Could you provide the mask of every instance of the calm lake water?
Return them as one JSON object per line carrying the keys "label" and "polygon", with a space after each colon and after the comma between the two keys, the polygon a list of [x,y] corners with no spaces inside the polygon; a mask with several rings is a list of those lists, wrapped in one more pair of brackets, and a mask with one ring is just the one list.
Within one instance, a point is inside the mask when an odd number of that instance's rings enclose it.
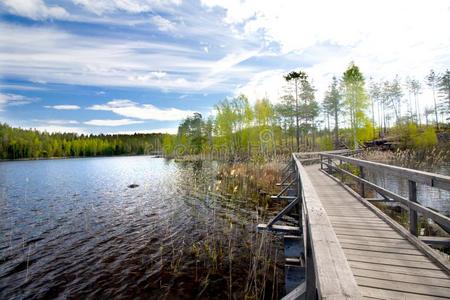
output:
{"label": "calm lake water", "polygon": [[[450,191],[435,188],[420,184],[417,184],[417,192],[418,202],[427,207],[431,208],[447,215],[450,215]],[[372,172],[368,172],[368,175],[374,183],[407,198],[409,190],[408,181],[388,173]],[[450,175],[450,166],[442,166],[433,170],[427,170],[425,171],[446,175]]]}
{"label": "calm lake water", "polygon": [[[93,299],[128,298],[132,299],[165,298],[169,299],[190,298],[228,298],[229,292],[236,298],[252,291],[246,282],[252,261],[251,248],[255,238],[256,210],[254,205],[216,194],[214,190],[218,166],[215,162],[192,163],[179,163],[161,158],[135,157],[95,158],[60,160],[0,162],[0,299],[89,298]],[[217,257],[230,262],[225,267],[217,261]],[[220,270],[233,270],[233,279],[229,273]],[[131,184],[139,184],[137,188],[127,188]],[[283,285],[278,281],[275,287]]]}

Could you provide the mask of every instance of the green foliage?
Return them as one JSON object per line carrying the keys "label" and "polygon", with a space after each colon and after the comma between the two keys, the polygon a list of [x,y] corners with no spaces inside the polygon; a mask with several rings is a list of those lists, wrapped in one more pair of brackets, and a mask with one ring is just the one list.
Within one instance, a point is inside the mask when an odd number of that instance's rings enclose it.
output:
{"label": "green foliage", "polygon": [[344,72],[342,82],[343,80],[344,101],[344,105],[348,114],[350,118],[350,122],[352,131],[353,141],[353,146],[357,148],[359,142],[357,133],[359,129],[366,125],[367,118],[365,116],[365,111],[368,106],[368,97],[365,90],[365,86],[364,78],[358,67],[353,63],[351,63],[347,70]]}
{"label": "green foliage", "polygon": [[416,124],[408,122],[409,123],[401,123],[396,125],[393,129],[393,134],[395,134],[399,140],[401,148],[406,149],[424,149],[433,147],[438,143],[435,128],[428,126],[424,128],[419,128]]}
{"label": "green foliage", "polygon": [[123,135],[79,135],[71,133],[53,133],[41,132],[34,130],[26,130],[18,128],[13,128],[5,124],[0,124],[0,159],[7,159],[41,158],[62,157],[76,157],[122,155],[128,155],[151,154],[158,150],[163,139],[167,135],[161,134],[145,134]]}

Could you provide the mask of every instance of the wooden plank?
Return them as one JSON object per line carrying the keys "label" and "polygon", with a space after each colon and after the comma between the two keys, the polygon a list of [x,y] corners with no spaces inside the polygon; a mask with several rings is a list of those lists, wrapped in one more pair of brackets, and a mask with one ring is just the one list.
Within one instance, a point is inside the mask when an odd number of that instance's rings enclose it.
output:
{"label": "wooden plank", "polygon": [[[350,261],[369,262],[375,262],[379,264],[389,265],[394,266],[400,266],[404,267],[424,269],[433,270],[441,270],[436,265],[429,262],[420,262],[407,260],[393,259],[387,258],[373,257],[368,255],[364,255],[348,254],[346,258]],[[345,248],[344,251],[345,253]]]}
{"label": "wooden plank", "polygon": [[270,199],[273,200],[294,200],[298,197],[294,196],[284,196],[280,195],[282,196],[271,196]]}
{"label": "wooden plank", "polygon": [[350,230],[339,228],[335,228],[335,230],[336,234],[341,235],[356,236],[369,237],[387,239],[404,239],[399,234],[393,231],[389,232],[384,232],[373,230],[368,230],[356,229]]}
{"label": "wooden plank", "polygon": [[296,199],[291,202],[285,207],[274,217],[268,222],[267,227],[271,227],[275,222],[279,221],[282,217],[293,209],[294,209],[297,204],[299,204],[300,200],[300,197],[296,197],[294,198]]}
{"label": "wooden plank", "polygon": [[383,299],[394,300],[392,299],[401,300],[442,300],[442,297],[428,296],[409,293],[393,291],[389,290],[376,288],[368,287],[361,286],[360,288],[363,295],[367,297],[378,299]]}
{"label": "wooden plank", "polygon": [[376,251],[368,250],[354,249],[344,248],[344,253],[348,256],[354,255],[369,256],[375,259],[379,258],[394,259],[407,261],[430,262],[428,258],[422,254],[404,254],[385,252]]}
{"label": "wooden plank", "polygon": [[304,282],[298,286],[288,294],[281,299],[283,300],[296,300],[305,294],[306,290],[306,281]]}
{"label": "wooden plank", "polygon": [[423,242],[429,245],[442,246],[446,247],[450,247],[450,237],[444,237],[426,236],[420,236],[419,239]]}
{"label": "wooden plank", "polygon": [[269,227],[268,228],[267,224],[258,224],[257,229],[258,230],[262,230],[278,232],[282,233],[295,234],[293,235],[301,233],[300,232],[300,227],[293,226],[277,225],[273,225]]}
{"label": "wooden plank", "polygon": [[440,270],[432,270],[416,268],[412,268],[401,266],[395,266],[379,264],[375,262],[367,262],[353,261],[349,261],[349,265],[352,267],[352,271],[355,268],[380,271],[387,273],[391,273],[409,275],[415,275],[425,277],[444,279],[450,279],[450,277],[444,272]]}
{"label": "wooden plank", "polygon": [[389,280],[385,280],[373,278],[362,277],[356,276],[356,279],[359,286],[363,286],[391,290],[391,291],[404,292],[427,296],[450,298],[450,288],[441,287],[433,286],[428,286],[420,284],[403,283],[399,282],[393,282]]}
{"label": "wooden plank", "polygon": [[332,222],[333,228],[350,229],[372,230],[375,228],[376,231],[385,231],[392,232],[392,229],[387,226],[382,225],[380,226],[372,226],[360,225],[352,223],[351,224],[347,223],[336,223]]}
{"label": "wooden plank", "polygon": [[381,246],[369,245],[365,243],[359,244],[349,243],[342,240],[340,240],[341,247],[344,249],[350,249],[359,250],[372,251],[384,253],[410,254],[411,255],[423,255],[421,252],[415,249],[403,249],[396,247],[389,247]]}
{"label": "wooden plank", "polygon": [[380,279],[388,280],[394,282],[404,282],[408,283],[425,285],[430,286],[446,287],[446,288],[450,287],[450,279],[431,278],[418,275],[412,275],[393,273],[371,270],[355,268],[351,268],[355,276]]}
{"label": "wooden plank", "polygon": [[339,241],[342,243],[347,243],[367,245],[373,246],[377,246],[389,248],[408,249],[416,249],[416,248],[405,240],[384,239],[373,239],[360,237],[342,236],[338,235]]}

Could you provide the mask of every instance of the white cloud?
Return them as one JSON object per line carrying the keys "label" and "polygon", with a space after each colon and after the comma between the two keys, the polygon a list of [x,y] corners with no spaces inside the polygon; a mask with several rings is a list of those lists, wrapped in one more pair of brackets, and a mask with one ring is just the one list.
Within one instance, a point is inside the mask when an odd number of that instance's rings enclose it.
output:
{"label": "white cloud", "polygon": [[52,106],[43,106],[46,108],[50,108],[58,110],[79,110],[80,108],[80,106],[76,105],[54,105]]}
{"label": "white cloud", "polygon": [[134,14],[153,11],[153,9],[160,8],[165,6],[174,4],[179,5],[182,0],[118,0],[73,0],[74,3],[81,6],[85,9],[95,14],[100,15],[121,11]]}
{"label": "white cloud", "polygon": [[162,17],[158,15],[151,17],[151,19],[153,24],[157,26],[158,30],[165,32],[174,31],[176,28],[175,23],[174,23],[169,20]]}
{"label": "white cloud", "polygon": [[0,93],[0,111],[4,110],[5,105],[6,106],[14,106],[27,104],[31,103],[35,99],[21,95],[17,94],[7,93]]}
{"label": "white cloud", "polygon": [[283,87],[285,84],[283,77],[286,72],[282,70],[272,70],[258,73],[247,83],[239,87],[235,91],[235,95],[243,94],[247,96],[252,104],[258,99],[267,98],[273,102],[277,102],[283,94]]}
{"label": "white cloud", "polygon": [[75,120],[45,120],[44,122],[49,125],[70,125],[79,124],[79,122]]}
{"label": "white cloud", "polygon": [[68,12],[63,8],[59,6],[47,6],[43,0],[4,0],[3,5],[9,13],[10,13],[35,20],[43,20],[51,18],[59,19],[66,18],[69,16]]}
{"label": "white cloud", "polygon": [[13,90],[19,90],[36,91],[40,91],[47,90],[47,88],[43,87],[30,86],[26,85],[12,84],[1,84],[0,82],[0,90],[8,90],[6,89]]}
{"label": "white cloud", "polygon": [[[359,1],[355,0],[337,1],[320,0],[316,1],[300,1],[292,0],[282,1],[240,0],[202,0],[202,4],[207,7],[222,10],[223,21],[234,29],[235,34],[244,37],[259,36],[263,44],[270,45],[274,43],[280,47],[274,53],[282,61],[284,57],[294,55],[297,59],[292,61],[291,67],[283,71],[301,68],[310,75],[319,91],[318,98],[323,97],[323,92],[333,75],[340,76],[351,61],[355,61],[367,77],[384,78],[391,78],[398,74],[404,77],[409,75],[422,80],[428,71],[433,68],[441,71],[450,65],[450,38],[450,6],[447,0],[439,0],[430,2],[418,1]],[[248,83],[237,88],[236,92],[247,91],[254,95],[261,94],[261,90],[269,90],[270,85],[275,90],[267,93],[276,94],[282,92],[282,85],[276,77],[255,74]]]}
{"label": "white cloud", "polygon": [[83,123],[87,125],[100,126],[121,126],[135,124],[143,123],[143,121],[140,121],[128,119],[95,119],[88,121],[87,121]]}
{"label": "white cloud", "polygon": [[162,109],[150,104],[139,104],[130,100],[124,99],[115,99],[105,104],[101,104],[93,105],[86,109],[93,110],[99,110],[110,111],[117,114],[122,116],[144,120],[172,121],[175,121],[183,119],[193,114],[195,111],[186,110],[182,110],[174,108],[170,108]]}
{"label": "white cloud", "polygon": [[237,66],[241,62],[249,58],[257,52],[243,49],[235,50],[237,54],[229,53],[215,60],[206,59],[203,50],[166,42],[152,42],[141,40],[127,40],[102,36],[83,36],[77,35],[53,28],[39,27],[31,27],[1,23],[0,30],[5,34],[0,34],[0,66],[2,70],[2,75],[28,80],[31,73],[43,81],[50,83],[75,84],[97,86],[136,87],[155,88],[163,90],[192,91],[198,91],[206,89],[229,90],[231,86],[228,80],[237,81],[247,78],[254,70]]}

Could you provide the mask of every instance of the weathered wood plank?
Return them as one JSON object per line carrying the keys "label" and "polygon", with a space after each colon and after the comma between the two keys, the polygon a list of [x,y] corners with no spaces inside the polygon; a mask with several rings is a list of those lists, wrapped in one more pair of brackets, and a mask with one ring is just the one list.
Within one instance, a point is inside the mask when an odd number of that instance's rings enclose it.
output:
{"label": "weathered wood plank", "polygon": [[281,299],[284,300],[296,300],[306,293],[306,288],[306,281],[305,281],[288,294]]}
{"label": "weathered wood plank", "polygon": [[369,237],[387,239],[399,239],[403,240],[404,239],[400,235],[393,231],[389,232],[385,232],[372,230],[364,230],[358,229],[348,230],[340,228],[335,228],[335,230],[336,234],[341,235],[360,236],[365,237]]}
{"label": "weathered wood plank", "polygon": [[395,266],[379,264],[375,262],[367,262],[353,261],[349,261],[349,265],[352,267],[352,271],[355,268],[363,269],[380,271],[386,273],[390,273],[410,275],[415,275],[425,277],[444,279],[450,279],[450,277],[444,272],[440,270],[432,270],[416,268],[411,268],[403,266]]}
{"label": "weathered wood plank", "polygon": [[441,270],[436,265],[429,262],[421,262],[399,259],[395,259],[375,257],[368,255],[364,255],[348,254],[346,258],[350,261],[369,262],[369,263],[374,262],[381,264],[393,266],[402,266],[404,267],[415,268],[433,270]]}
{"label": "weathered wood plank", "polygon": [[277,225],[267,226],[267,224],[260,224],[257,226],[257,230],[262,230],[278,232],[282,233],[293,234],[295,235],[300,233],[300,227],[292,226]]}
{"label": "weathered wood plank", "polygon": [[385,289],[366,287],[360,287],[362,293],[365,297],[369,297],[377,299],[381,299],[394,300],[392,299],[401,300],[442,300],[442,297],[428,296],[409,293],[393,291]]}
{"label": "weathered wood plank", "polygon": [[450,279],[431,278],[423,276],[417,275],[400,274],[396,273],[391,273],[373,270],[362,269],[356,268],[351,268],[355,276],[388,280],[394,282],[401,282],[431,286],[435,286],[449,288],[450,286]]}
{"label": "weathered wood plank", "polygon": [[429,296],[449,298],[450,296],[450,288],[422,285],[424,284],[416,284],[401,282],[393,282],[389,280],[385,280],[379,279],[356,276],[356,278],[358,285],[363,286],[375,288],[386,289],[393,291],[410,293],[415,294]]}
{"label": "weathered wood plank", "polygon": [[425,262],[429,263],[430,262],[428,258],[422,254],[416,254],[412,255],[408,254],[401,254],[395,253],[383,252],[368,250],[354,249],[344,248],[344,252],[347,256],[348,257],[354,255],[369,256],[375,259],[379,258],[392,259],[408,261],[412,261]]}
{"label": "weathered wood plank", "polygon": [[450,245],[450,237],[443,237],[425,236],[420,236],[419,239],[425,243],[429,245],[444,246],[449,247]]}
{"label": "weathered wood plank", "polygon": [[366,237],[354,237],[346,235],[338,235],[339,240],[344,243],[348,243],[359,244],[379,246],[384,247],[388,247],[402,249],[416,249],[416,248],[405,240],[387,239],[382,239]]}
{"label": "weathered wood plank", "polygon": [[359,250],[372,251],[384,253],[391,253],[415,255],[423,255],[421,252],[415,249],[404,249],[397,247],[390,247],[382,246],[370,245],[366,243],[357,244],[345,242],[344,240],[340,240],[341,247],[344,249],[350,249]]}

